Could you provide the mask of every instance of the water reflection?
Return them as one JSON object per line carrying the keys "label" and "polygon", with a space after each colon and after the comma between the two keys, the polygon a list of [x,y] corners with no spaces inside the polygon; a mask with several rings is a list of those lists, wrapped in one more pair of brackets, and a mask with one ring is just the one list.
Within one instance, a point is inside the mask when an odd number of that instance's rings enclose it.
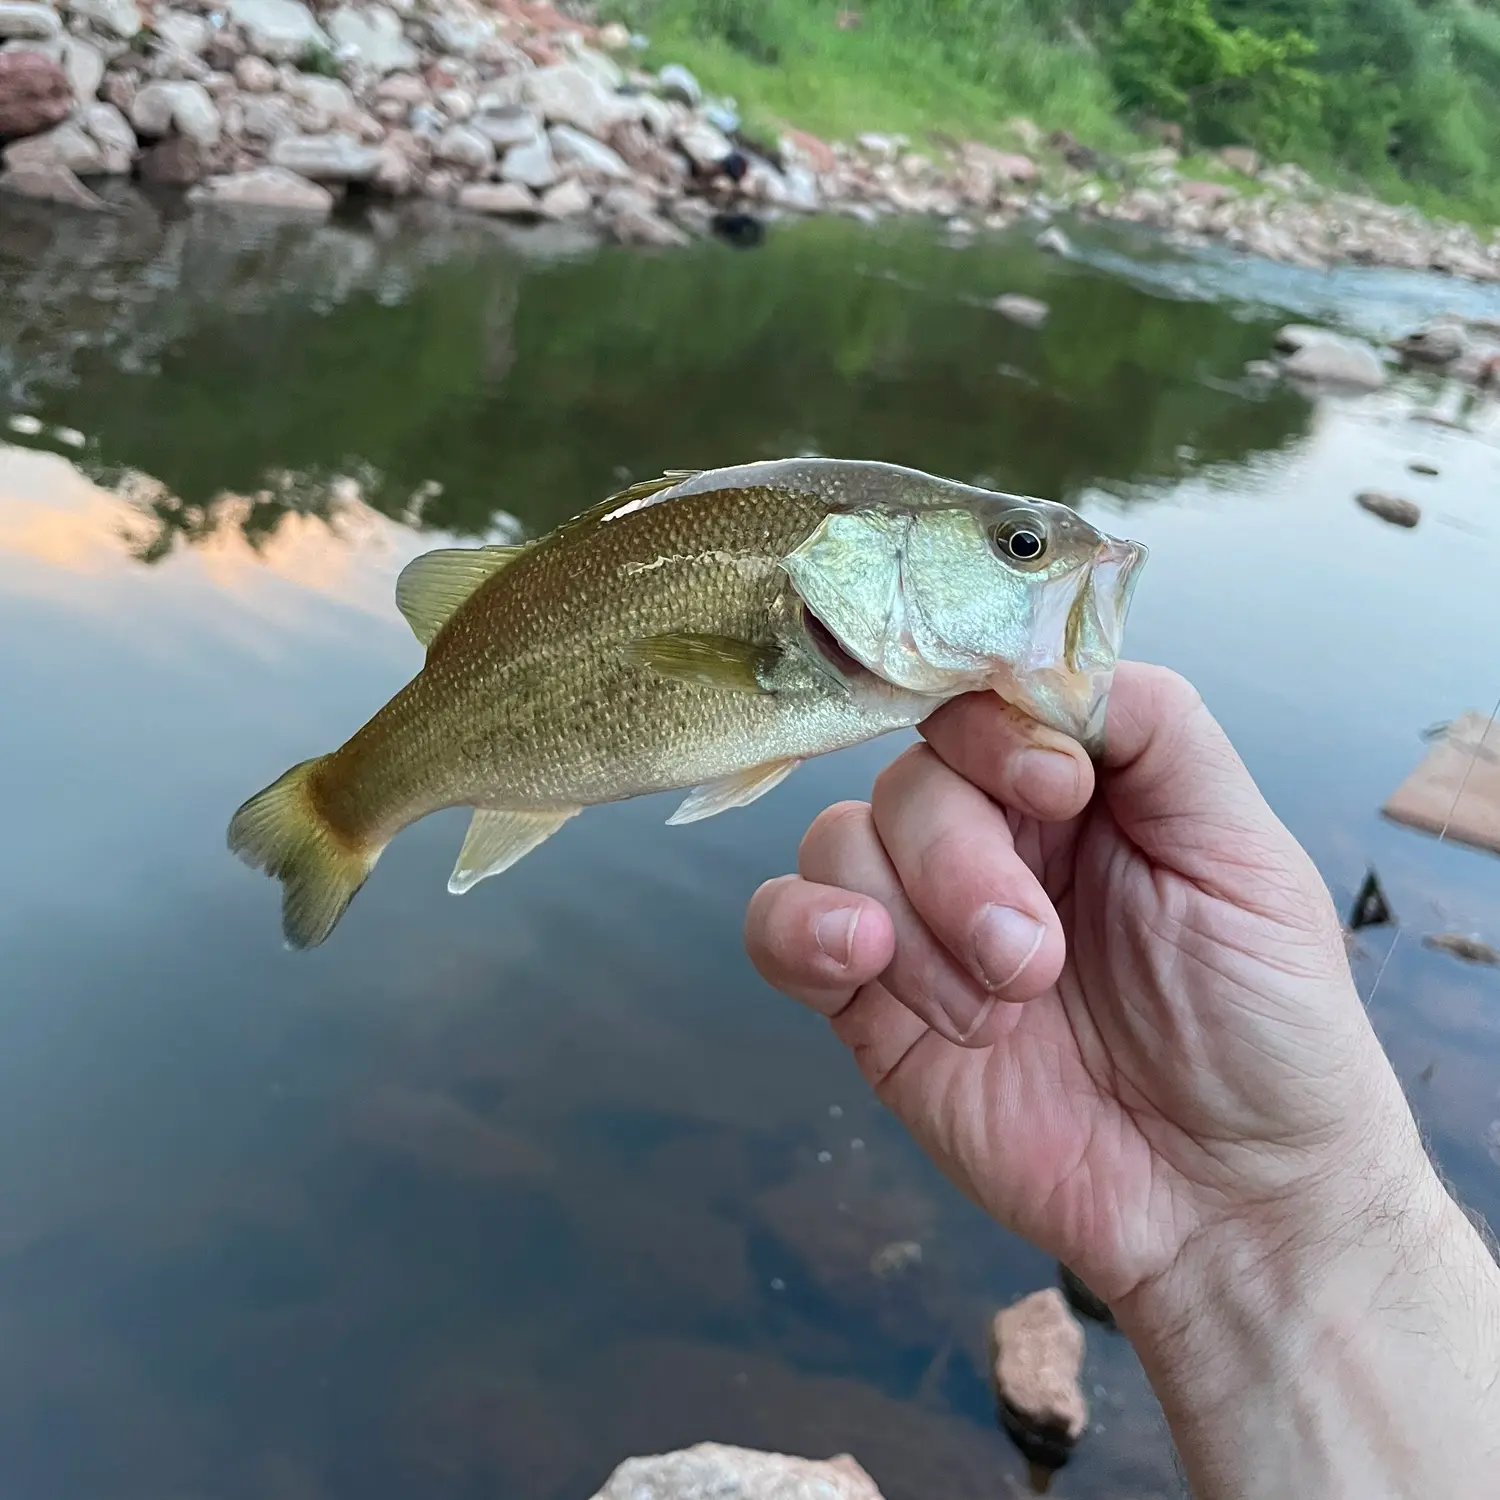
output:
{"label": "water reflection", "polygon": [[[274,890],[223,850],[228,811],[287,764],[344,738],[421,660],[392,599],[405,560],[452,537],[532,531],[646,471],[801,450],[865,453],[1068,498],[1153,548],[1131,626],[1131,649],[1193,676],[1346,908],[1372,862],[1404,927],[1372,1010],[1447,1170],[1479,1209],[1500,1220],[1500,1183],[1486,1135],[1500,1107],[1500,977],[1421,948],[1423,930],[1500,931],[1500,862],[1382,822],[1377,808],[1425,750],[1421,729],[1495,697],[1498,450],[1480,436],[1411,421],[1431,395],[1415,382],[1374,401],[1319,403],[1238,383],[1272,320],[1143,290],[1003,245],[955,252],[902,232],[877,242],[835,225],[775,239],[761,252],[536,260],[483,227],[428,241],[399,227],[229,230],[168,218],[37,230],[45,278],[14,259],[0,274],[0,345],[42,433],[0,448],[0,691],[8,859],[0,869],[0,1199],[0,1470],[17,1495],[149,1497],[585,1497],[620,1457],[708,1438],[816,1453],[854,1450],[893,1500],[1004,1495],[1024,1470],[991,1417],[983,1334],[993,1304],[1054,1280],[1055,1268],[963,1203],[876,1106],[823,1026],[763,990],[738,946],[744,898],[788,865],[804,823],[830,799],[862,794],[898,740],[819,760],[747,812],[667,830],[672,797],[593,810],[528,858],[525,881],[494,881],[457,901],[443,888],[464,820],[442,814],[404,833],[326,948],[294,957],[278,946]],[[1180,1494],[1160,1421],[1122,1340],[1091,1328],[1087,1378],[1097,1423],[1055,1493],[1109,1497]],[[1432,465],[1415,533],[1386,527],[1351,504],[1356,489],[1408,485],[1411,459]],[[1049,297],[1055,314],[1038,336],[973,305],[1003,289]],[[1392,936],[1371,928],[1356,968],[1367,993]],[[909,1239],[922,1259],[882,1277],[871,1257]],[[56,423],[87,434],[80,454],[43,452]]]}

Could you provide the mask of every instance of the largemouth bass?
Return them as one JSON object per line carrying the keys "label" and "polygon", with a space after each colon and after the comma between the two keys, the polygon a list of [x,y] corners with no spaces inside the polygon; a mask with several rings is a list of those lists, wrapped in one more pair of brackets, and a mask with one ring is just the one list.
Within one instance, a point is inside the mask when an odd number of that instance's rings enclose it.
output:
{"label": "largemouth bass", "polygon": [[393,836],[425,815],[455,805],[476,809],[448,885],[457,894],[514,864],[587,806],[674,789],[693,789],[667,822],[685,823],[749,804],[775,787],[803,760],[917,724],[955,695],[989,689],[1098,752],[1107,695],[1144,546],[1105,535],[1064,504],[993,492],[880,462],[801,459],[670,474],[614,495],[543,536],[518,546],[441,549],[417,558],[400,573],[395,601],[427,652],[423,669],[337,751],[298,764],[239,808],[228,827],[230,849],[283,882],[283,932],[290,947],[309,948],[326,939]]}

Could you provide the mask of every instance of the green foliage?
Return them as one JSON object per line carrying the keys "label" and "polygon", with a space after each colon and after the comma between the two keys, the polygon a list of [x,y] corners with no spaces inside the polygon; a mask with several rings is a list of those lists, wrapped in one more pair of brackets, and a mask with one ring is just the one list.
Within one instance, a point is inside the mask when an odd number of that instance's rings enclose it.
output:
{"label": "green foliage", "polygon": [[1257,126],[1273,126],[1284,138],[1292,134],[1295,121],[1315,119],[1322,81],[1299,62],[1316,54],[1316,44],[1294,28],[1271,36],[1247,26],[1224,26],[1214,17],[1208,0],[1134,0],[1110,42],[1111,69],[1123,106],[1147,110],[1183,124],[1195,138],[1209,144],[1242,138]]}
{"label": "green foliage", "polygon": [[303,73],[332,78],[340,77],[338,61],[333,52],[324,44],[315,42],[309,44],[296,59],[297,69]]}
{"label": "green foliage", "polygon": [[[606,0],[605,10],[652,36],[654,61],[680,60],[698,72],[707,87],[733,95],[757,124],[793,123],[826,135],[848,136],[868,128],[1001,139],[1006,118],[1023,113],[1047,129],[1065,128],[1097,147],[1125,151],[1138,144],[1121,122],[1147,114],[1179,121],[1200,147],[1243,141],[1345,186],[1366,188],[1429,208],[1493,221],[1500,217],[1500,13],[1495,0],[821,0]],[[834,20],[840,8],[859,10],[862,25],[842,31]]]}

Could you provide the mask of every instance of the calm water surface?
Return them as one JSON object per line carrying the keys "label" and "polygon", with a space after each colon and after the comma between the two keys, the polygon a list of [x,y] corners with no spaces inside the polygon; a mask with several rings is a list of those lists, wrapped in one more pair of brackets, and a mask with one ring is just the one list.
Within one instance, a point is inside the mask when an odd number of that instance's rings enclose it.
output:
{"label": "calm water surface", "polygon": [[[223,849],[231,809],[293,761],[335,746],[421,665],[391,598],[398,568],[434,544],[535,530],[656,471],[807,452],[876,457],[1064,500],[1151,545],[1128,645],[1193,677],[1345,907],[1373,862],[1404,928],[1372,1010],[1444,1167],[1477,1209],[1500,1221],[1500,1170],[1485,1137],[1500,1108],[1500,976],[1422,948],[1424,931],[1500,932],[1500,861],[1383,822],[1378,805],[1424,753],[1421,730],[1500,694],[1500,418],[1431,380],[1319,404],[1242,378],[1287,316],[1333,317],[1385,332],[1448,304],[1500,312],[1500,299],[1430,277],[1320,276],[1109,239],[1067,263],[1006,240],[949,248],[925,231],[810,224],[749,254],[714,245],[660,257],[436,222],[260,227],[142,211],[82,225],[8,206],[0,228],[0,405],[45,425],[0,447],[0,773],[5,829],[0,905],[0,1480],[9,1500],[584,1500],[620,1458],[709,1438],[814,1454],[853,1450],[894,1500],[974,1500],[1017,1492],[1024,1467],[992,1422],[984,1336],[994,1306],[1055,1278],[1051,1263],[971,1210],[874,1104],[825,1026],[761,985],[741,951],[742,906],[758,881],[791,867],[804,824],[831,799],[862,795],[905,736],[812,763],[752,809],[669,830],[670,797],[590,811],[506,877],[455,900],[444,887],[465,819],[440,814],[401,836],[325,948],[295,956],[280,947],[276,888]],[[1137,1500],[1181,1494],[1161,1421],[1126,1345],[1091,1327],[1087,1378],[1096,1426],[1052,1493]],[[1411,494],[1427,511],[1416,532],[1390,529],[1351,503],[1369,486]],[[1055,313],[1041,333],[1011,326],[984,307],[1001,290],[1045,296]],[[869,1259],[892,1240],[920,1241],[921,1263],[880,1279]],[[1356,961],[1365,992],[1392,938],[1369,932]]]}

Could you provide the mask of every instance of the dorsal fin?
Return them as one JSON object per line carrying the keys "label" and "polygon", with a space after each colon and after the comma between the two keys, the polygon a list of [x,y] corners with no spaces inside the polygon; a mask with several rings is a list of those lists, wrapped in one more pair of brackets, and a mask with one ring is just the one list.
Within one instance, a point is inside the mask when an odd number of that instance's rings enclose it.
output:
{"label": "dorsal fin", "polygon": [[558,527],[554,535],[569,535],[592,527],[614,514],[631,509],[639,509],[650,503],[654,497],[696,476],[703,471],[693,470],[668,470],[658,477],[638,482],[610,495],[571,518]]}
{"label": "dorsal fin", "polygon": [[397,579],[396,604],[420,642],[426,647],[457,610],[481,584],[526,549],[526,544],[509,546],[491,544],[476,548],[438,549],[422,555],[407,564]]}

